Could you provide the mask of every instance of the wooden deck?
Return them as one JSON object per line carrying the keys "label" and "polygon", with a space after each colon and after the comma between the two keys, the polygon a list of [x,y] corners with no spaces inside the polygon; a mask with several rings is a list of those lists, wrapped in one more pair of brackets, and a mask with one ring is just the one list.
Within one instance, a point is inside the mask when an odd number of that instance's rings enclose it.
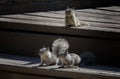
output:
{"label": "wooden deck", "polygon": [[[45,44],[45,45],[50,46],[53,41],[54,40],[60,37],[62,37],[68,40],[71,46],[70,50],[71,52],[75,52],[79,54],[84,51],[91,51],[95,54],[98,59],[96,60],[100,63],[97,64],[107,64],[116,66],[120,66],[117,62],[119,59],[120,54],[117,52],[120,52],[119,48],[120,46],[120,6],[112,6],[108,7],[101,7],[94,9],[78,9],[76,10],[76,14],[77,16],[80,20],[89,22],[91,26],[87,26],[76,28],[65,28],[64,21],[64,10],[56,11],[38,12],[28,13],[14,14],[4,15],[0,15],[0,37],[1,35],[0,44],[0,48],[2,52],[6,52],[12,54],[18,54],[32,56],[38,56],[37,54],[33,54],[33,52],[35,52]],[[109,53],[109,57],[108,55]],[[102,56],[102,60],[101,58]]]}
{"label": "wooden deck", "polygon": [[[28,78],[33,79],[40,79],[38,78],[47,79],[69,78],[80,79],[78,78],[85,79],[120,79],[120,63],[117,62],[120,61],[119,46],[120,48],[120,6],[111,6],[109,7],[100,7],[93,9],[92,8],[86,9],[76,9],[76,14],[79,19],[83,21],[89,22],[91,26],[85,26],[77,28],[65,28],[64,17],[64,10],[52,11],[48,11],[25,13],[18,14],[0,15],[0,37],[1,35],[0,44],[0,75],[1,73],[0,78],[20,79],[24,79]],[[51,46],[51,44],[55,39],[61,37],[62,37],[68,40],[71,46],[70,51],[80,54],[82,50],[83,51],[91,51],[96,55],[97,59],[97,61],[96,65],[92,66],[87,66],[76,69],[58,69],[57,66],[41,67],[37,67],[39,63],[39,58],[35,58],[39,55],[35,52],[45,44],[47,46]],[[4,53],[9,53],[10,55],[6,54]],[[33,56],[31,57],[26,57],[28,56]],[[107,65],[108,66],[103,66],[103,65]],[[115,67],[110,67],[110,66],[114,66]],[[22,56],[17,56],[20,55]]]}
{"label": "wooden deck", "polygon": [[[120,65],[118,62],[120,59],[119,49],[120,45],[120,6],[111,6],[109,7],[100,7],[93,9],[92,8],[86,9],[76,9],[76,14],[77,16],[80,20],[89,22],[91,26],[85,26],[77,28],[70,28],[66,29],[64,24],[64,10],[52,11],[48,11],[25,13],[18,14],[0,15],[0,37],[1,35],[0,44],[0,52],[4,52],[0,54],[0,78],[19,79],[24,79],[28,78],[33,79],[40,79],[38,78],[47,79],[64,79],[68,78],[71,79],[80,79],[78,78],[87,79],[120,79]],[[36,67],[39,65],[39,61],[38,54],[35,52],[44,45],[51,46],[52,41],[59,37],[63,37],[69,41],[71,46],[70,51],[80,54],[83,51],[91,51],[96,55],[97,59],[96,65],[90,66],[81,67],[77,69],[58,69],[57,66],[41,67]],[[17,54],[15,55],[10,55],[12,54]],[[23,56],[19,56],[19,55],[23,55]],[[33,56],[31,57],[28,56]]]}
{"label": "wooden deck", "polygon": [[[79,27],[78,29],[92,30],[97,31],[114,32],[120,33],[118,32],[120,32],[119,28],[120,30],[120,7],[118,6],[113,6],[111,7],[100,8],[92,9],[81,9],[76,10],[76,13],[78,17],[80,20],[89,22],[91,26],[89,27]],[[60,10],[62,11],[56,11],[40,12],[27,13],[19,14],[4,15],[0,15],[0,22],[13,23],[28,24],[39,25],[39,27],[44,26],[49,26],[60,27],[64,27],[64,10]],[[8,28],[14,28],[9,26],[10,27],[8,27],[6,26]],[[4,28],[2,27],[0,27],[0,28]],[[5,26],[3,27],[5,28]],[[28,27],[27,25],[26,27]]]}
{"label": "wooden deck", "polygon": [[[105,66],[100,66],[96,65],[92,66],[88,66],[77,68],[57,68],[60,66],[52,66],[42,67],[38,67],[39,63],[39,58],[30,57],[24,56],[12,55],[4,54],[0,54],[0,78],[7,78],[14,79],[18,78],[16,79],[24,78],[22,79],[28,78],[32,79],[37,78],[37,79],[39,78],[52,79],[56,79],[60,78],[58,79],[64,78],[81,79],[81,78],[84,79],[107,79],[105,78],[114,79],[120,79],[120,68],[117,68]],[[6,77],[6,74],[10,74],[8,75]],[[33,75],[35,76],[32,76]]]}

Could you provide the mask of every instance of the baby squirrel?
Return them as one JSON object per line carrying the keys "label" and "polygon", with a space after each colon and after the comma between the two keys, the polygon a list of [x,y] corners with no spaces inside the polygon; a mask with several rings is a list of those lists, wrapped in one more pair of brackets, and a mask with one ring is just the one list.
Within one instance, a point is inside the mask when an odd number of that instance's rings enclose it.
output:
{"label": "baby squirrel", "polygon": [[49,48],[46,48],[44,47],[39,50],[40,60],[41,61],[39,66],[43,66],[43,64],[46,64],[47,66],[52,65],[57,65],[59,62],[59,60],[56,55],[50,52]]}
{"label": "baby squirrel", "polygon": [[75,14],[75,11],[73,9],[69,8],[68,7],[65,11],[65,27],[77,27],[81,26],[79,27],[84,26],[89,26],[91,25],[87,22],[83,21],[79,21]]}

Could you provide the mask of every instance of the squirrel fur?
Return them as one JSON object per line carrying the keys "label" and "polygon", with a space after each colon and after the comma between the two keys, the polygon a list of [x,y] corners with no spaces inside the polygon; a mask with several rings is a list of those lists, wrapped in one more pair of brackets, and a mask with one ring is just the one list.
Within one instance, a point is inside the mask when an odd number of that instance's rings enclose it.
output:
{"label": "squirrel fur", "polygon": [[47,66],[52,65],[57,65],[59,62],[59,60],[57,56],[50,52],[49,48],[46,48],[44,47],[39,50],[40,59],[41,63],[40,61],[40,66],[43,66],[41,65],[46,64]]}
{"label": "squirrel fur", "polygon": [[54,40],[52,46],[52,52],[58,57],[62,64],[60,64],[64,67],[65,66],[80,66],[91,65],[95,63],[96,59],[96,57],[93,53],[89,51],[83,52],[78,55],[74,53],[70,53],[68,52],[70,44],[69,46],[69,44],[67,40],[62,38],[57,38],[59,39]]}
{"label": "squirrel fur", "polygon": [[66,66],[70,66],[79,65],[79,64],[81,60],[80,56],[78,56],[78,55],[74,53],[70,53],[68,52],[69,46],[69,44],[67,40],[62,38],[57,38],[59,39],[54,40],[52,46],[52,52],[56,54],[56,55],[60,60],[62,64],[61,63],[62,67]]}
{"label": "squirrel fur", "polygon": [[65,10],[65,27],[77,27],[81,26],[79,27],[84,26],[90,26],[90,24],[89,23],[84,21],[80,21],[76,16],[74,9],[68,8]]}
{"label": "squirrel fur", "polygon": [[59,39],[54,40],[52,44],[52,53],[56,54],[57,56],[59,52],[60,53],[61,51],[61,54],[64,50],[65,51],[69,49],[69,44],[67,40],[62,38],[57,38]]}
{"label": "squirrel fur", "polygon": [[62,63],[61,67],[66,67],[64,66],[69,67],[79,66],[79,64],[81,61],[81,60],[80,56],[74,53],[68,53],[67,49],[64,53],[59,53],[58,56],[59,60],[60,59]]}

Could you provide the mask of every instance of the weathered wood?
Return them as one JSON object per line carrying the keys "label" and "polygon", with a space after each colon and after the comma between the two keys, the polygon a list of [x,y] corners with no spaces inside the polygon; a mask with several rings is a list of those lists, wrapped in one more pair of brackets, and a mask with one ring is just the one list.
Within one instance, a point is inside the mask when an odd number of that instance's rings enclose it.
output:
{"label": "weathered wood", "polygon": [[[2,26],[0,28],[2,29],[21,30],[21,31],[24,30],[28,31],[41,32],[53,33],[60,34],[74,35],[77,36],[75,35],[80,36],[86,36],[97,37],[112,38],[119,39],[119,34],[114,33],[116,34],[111,36],[112,32],[111,34],[110,31],[113,32],[117,32],[119,33],[119,29],[111,29],[105,28],[107,29],[103,28],[99,28],[95,27],[97,28],[91,27],[82,27],[74,29],[59,28],[61,27],[65,27],[61,25],[63,24],[59,25],[61,24],[58,25],[54,23],[53,24],[48,22],[44,23],[43,21],[43,23],[35,21],[18,20],[10,19],[6,19],[4,17],[0,23]],[[99,32],[99,31],[103,31],[103,32]],[[49,27],[48,25],[49,23]],[[51,28],[50,26],[51,24]],[[101,33],[101,35],[99,34]],[[6,21],[8,22],[5,22]],[[90,30],[92,31],[89,31]],[[110,33],[107,33],[108,32]]]}
{"label": "weathered wood", "polygon": [[[1,73],[0,78],[3,79],[9,79],[7,78],[12,79],[61,79],[59,78],[46,76],[37,75],[29,74],[18,73],[14,72],[9,71],[11,72],[7,71],[0,71],[0,75]],[[7,76],[6,77],[6,75],[7,75]]]}
{"label": "weathered wood", "polygon": [[[92,21],[103,22],[104,21],[105,22],[114,23],[118,22],[119,23],[118,21],[120,20],[119,17],[120,17],[120,13],[119,12],[115,13],[117,12],[105,11],[93,9],[84,9],[82,10],[77,10],[76,13],[79,18],[79,19],[84,20]],[[60,13],[62,15],[64,15],[64,11],[62,12],[63,11],[60,11],[56,12],[51,12],[54,13],[57,15],[57,13],[59,17]],[[86,16],[86,20],[85,18]]]}
{"label": "weathered wood", "polygon": [[[31,68],[27,68],[14,66],[6,65],[0,65],[0,69],[3,73],[6,72],[9,74],[13,74],[14,75],[18,73],[18,75],[25,74],[23,75],[27,75],[40,76],[44,78],[44,77],[55,78],[63,78],[61,79],[66,78],[79,79],[80,78],[84,79],[88,78],[86,79],[92,79],[90,78],[95,79],[107,79],[105,78],[114,79],[119,79],[119,77],[112,76],[108,75],[102,75],[92,74],[88,74],[80,72],[81,73],[77,72],[76,73],[74,72],[63,71],[61,70],[62,71],[53,70],[45,69]],[[11,73],[14,72],[16,73]],[[17,78],[16,76],[15,78]],[[10,72],[11,71],[13,72]]]}
{"label": "weathered wood", "polygon": [[10,15],[2,16],[2,18],[6,18],[11,19],[12,18],[18,20],[24,20],[33,21],[46,22],[59,23],[63,22],[61,23],[63,23],[64,20],[53,18],[44,17],[38,16],[34,16],[24,15],[18,14],[16,15]]}
{"label": "weathered wood", "polygon": [[[53,40],[54,40],[60,37],[65,38],[70,43],[70,47],[69,51],[72,52],[78,53],[79,54],[83,52],[84,51],[89,51],[93,52],[96,56],[97,58],[97,62],[95,63],[100,64],[109,65],[120,66],[120,64],[116,61],[120,60],[119,58],[120,54],[117,52],[120,52],[119,48],[120,46],[120,41],[115,39],[110,39],[106,38],[106,39],[90,37],[80,36],[79,37],[75,36],[71,36],[59,34],[60,35],[54,34],[37,33],[31,32],[33,33],[27,32],[15,32],[1,31],[0,34],[1,37],[0,42],[0,51],[2,51],[6,53],[13,54],[26,55],[30,56],[34,56],[38,57],[38,53],[36,53],[39,48],[43,47],[43,45],[45,45],[51,47]],[[56,31],[61,31],[60,29]],[[96,34],[95,32],[94,34]]]}
{"label": "weathered wood", "polygon": [[[37,23],[42,23],[42,24],[46,22],[51,22],[53,23],[48,23],[46,24],[51,24],[56,25],[54,24],[58,23],[57,25],[65,26],[64,25],[64,14],[58,14],[53,13],[49,12],[40,12],[38,13],[32,13],[24,14],[10,15],[6,15],[1,17],[4,18],[2,17],[6,18],[11,19],[15,20],[13,19],[20,20],[28,20],[37,21],[41,21],[39,22],[34,22]],[[94,25],[96,21],[96,24],[98,23],[98,28],[99,27],[103,27],[101,28],[106,27],[115,28],[119,29],[119,23],[120,25],[119,19],[120,21],[119,16],[115,15],[114,16],[112,15],[113,16],[101,14],[95,14],[83,12],[84,13],[78,12],[77,12],[79,19],[85,21],[91,22],[92,27],[93,26],[97,26],[97,25]],[[61,12],[63,13],[65,11]],[[92,23],[93,22],[93,25]],[[103,24],[100,24],[101,23]]]}
{"label": "weathered wood", "polygon": [[[105,14],[93,14],[93,13],[86,13],[86,12],[76,12],[77,15],[76,16],[79,17],[79,19],[81,19],[81,20],[87,20],[87,21],[96,21],[96,22],[101,22],[101,20],[100,21],[94,20],[94,19],[98,19],[99,20],[99,19],[102,19],[102,21],[106,21],[110,23],[115,23],[118,22],[119,23],[118,21],[120,20],[120,16],[117,15],[110,16],[110,15],[105,15]],[[37,16],[37,17],[55,18],[57,20],[57,19],[64,19],[65,16],[64,11],[62,11],[62,14],[58,14],[53,12],[51,13],[51,12],[28,13],[27,15],[30,15],[30,16]],[[87,17],[87,19],[85,17]],[[93,19],[93,18],[95,18]],[[104,19],[104,20],[103,20]]]}
{"label": "weathered wood", "polygon": [[120,12],[120,6],[113,6],[109,7],[105,7],[99,8],[98,9],[111,11],[116,12]]}
{"label": "weathered wood", "polygon": [[[42,78],[42,77],[45,78],[49,78],[47,77],[52,78],[72,78],[79,79],[77,78],[87,79],[85,78],[90,79],[88,78],[97,79],[106,79],[104,78],[114,79],[112,78],[116,79],[120,78],[120,72],[117,72],[120,70],[119,68],[112,68],[113,70],[114,71],[102,69],[99,69],[100,67],[100,65],[98,69],[91,69],[90,66],[88,69],[87,67],[83,68],[84,67],[78,68],[57,68],[54,66],[40,67],[36,66],[36,63],[32,61],[34,60],[37,61],[39,60],[37,58],[21,56],[11,55],[4,54],[0,54],[0,73],[4,74],[1,76],[0,77],[1,77],[6,78],[8,77],[13,74],[14,75],[16,75],[12,77],[14,78],[18,78],[17,77],[21,78],[23,77],[28,78],[28,77],[28,75],[32,75],[33,76],[29,76],[30,77],[33,79],[34,77],[39,78],[37,77]],[[5,77],[5,74],[9,74],[8,75],[7,77]],[[115,69],[118,70],[118,71],[115,71]],[[16,63],[13,62],[17,61],[16,62]],[[30,63],[30,64],[28,63],[29,61]],[[37,63],[39,63],[38,61]],[[10,78],[12,78],[11,76]],[[109,67],[108,68],[109,70]],[[63,74],[65,75],[62,75]]]}
{"label": "weathered wood", "polygon": [[[105,15],[116,16],[114,15],[119,16],[120,16],[119,12],[109,11],[101,10],[98,8],[94,9],[75,9],[76,11],[76,13],[82,12],[87,13],[94,14]],[[52,13],[59,14],[63,14],[65,12],[62,10],[58,11],[49,11]],[[38,13],[39,13],[39,12],[38,11]]]}
{"label": "weathered wood", "polygon": [[[1,15],[0,18],[0,25],[1,23],[0,32],[2,37],[1,42],[1,50],[8,53],[12,53],[12,52],[16,53],[16,52],[20,54],[33,56],[37,56],[38,55],[31,53],[37,50],[35,49],[41,47],[44,44],[51,46],[52,41],[59,37],[63,37],[68,39],[69,40],[73,40],[69,43],[71,43],[71,47],[70,51],[72,51],[78,53],[80,52],[78,51],[83,51],[87,50],[94,51],[98,59],[98,64],[108,64],[116,66],[118,66],[120,65],[116,62],[114,62],[119,60],[119,58],[120,54],[118,53],[114,54],[113,52],[119,52],[119,47],[120,33],[119,20],[115,19],[111,20],[111,19],[100,17],[104,15],[102,10],[91,9],[93,10],[91,11],[88,10],[88,12],[92,12],[90,14],[86,13],[83,16],[84,10],[82,14],[79,14],[79,18],[90,23],[91,26],[87,26],[76,28],[65,28],[64,25],[64,11],[55,11],[47,12],[27,13],[22,14],[6,15]],[[99,13],[99,11],[102,11],[99,17],[98,19],[97,15],[92,15],[92,13],[94,10],[98,12],[96,13]],[[110,16],[112,14],[105,14],[105,17],[106,16]],[[22,37],[23,42],[19,42]],[[112,55],[108,56],[106,55],[110,53]],[[11,41],[7,41],[8,37]],[[82,11],[78,11],[76,12],[79,13]],[[40,37],[35,35],[39,35],[40,33]],[[106,13],[109,12],[111,11],[107,11]],[[13,39],[10,38],[13,36]],[[50,40],[45,40],[45,39],[49,39]],[[17,38],[15,37],[20,36]],[[13,42],[15,41],[17,41],[18,42]],[[26,45],[26,46],[24,45],[25,43]],[[114,13],[116,12],[111,12]],[[113,14],[111,17],[112,18]],[[23,36],[28,36],[26,37]],[[12,40],[14,39],[14,41],[13,41]],[[35,39],[40,39],[38,40]],[[77,44],[80,43],[79,45]],[[102,55],[102,60],[101,58]]]}

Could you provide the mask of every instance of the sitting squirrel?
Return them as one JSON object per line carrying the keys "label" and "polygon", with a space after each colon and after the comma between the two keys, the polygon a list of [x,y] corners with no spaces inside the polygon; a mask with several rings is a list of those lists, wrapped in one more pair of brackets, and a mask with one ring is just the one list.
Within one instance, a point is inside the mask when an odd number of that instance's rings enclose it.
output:
{"label": "sitting squirrel", "polygon": [[61,67],[67,66],[80,66],[91,65],[95,63],[96,57],[92,52],[86,51],[88,52],[83,52],[79,55],[78,55],[74,53],[69,53],[68,50],[70,45],[69,44],[67,40],[62,38],[57,38],[59,39],[54,40],[52,46],[52,53],[53,53],[58,57],[61,62],[61,66],[62,65]]}
{"label": "sitting squirrel", "polygon": [[69,45],[68,41],[62,38],[59,38],[55,40],[54,41],[52,45],[52,49],[53,53],[57,54],[56,55],[60,60],[62,64],[61,63],[62,66],[60,67],[69,66],[73,66],[77,65],[78,66],[81,60],[80,56],[76,55],[78,54],[72,53],[68,53]]}
{"label": "sitting squirrel", "polygon": [[89,26],[91,25],[87,22],[83,21],[79,21],[75,14],[75,11],[73,9],[69,8],[68,7],[65,11],[65,27],[77,27],[81,26],[79,27],[84,26]]}
{"label": "sitting squirrel", "polygon": [[68,53],[68,50],[64,51],[66,52],[62,52],[58,54],[58,58],[60,59],[62,64],[61,63],[61,67],[72,67],[79,66],[79,65],[81,61],[81,60],[80,56],[74,53]]}
{"label": "sitting squirrel", "polygon": [[94,64],[96,56],[95,58],[95,55],[91,52],[85,52],[80,54],[80,56],[74,53],[70,53],[68,52],[69,46],[69,45],[68,41],[62,38],[57,38],[59,39],[54,40],[52,46],[52,52],[48,49],[50,48],[46,48],[44,47],[39,50],[40,60],[41,61],[40,66],[43,66],[43,64],[46,64],[47,66],[52,65],[61,65],[61,67],[73,67],[78,66],[76,67],[83,66],[91,64]]}
{"label": "sitting squirrel", "polygon": [[43,64],[46,64],[47,66],[52,65],[57,65],[59,62],[59,58],[58,60],[57,56],[50,52],[49,48],[46,48],[44,47],[39,50],[40,60],[41,61],[39,66],[43,66]]}

